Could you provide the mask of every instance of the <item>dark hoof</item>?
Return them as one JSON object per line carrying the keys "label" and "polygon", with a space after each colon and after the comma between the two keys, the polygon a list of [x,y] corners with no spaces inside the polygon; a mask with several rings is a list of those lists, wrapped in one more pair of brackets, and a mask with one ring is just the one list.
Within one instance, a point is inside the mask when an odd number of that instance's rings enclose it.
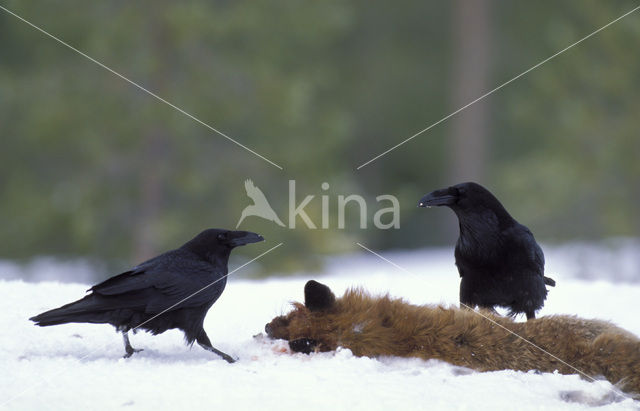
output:
{"label": "dark hoof", "polygon": [[289,345],[290,349],[294,352],[309,354],[314,351],[319,342],[312,339],[306,338],[298,338],[300,339],[290,340]]}

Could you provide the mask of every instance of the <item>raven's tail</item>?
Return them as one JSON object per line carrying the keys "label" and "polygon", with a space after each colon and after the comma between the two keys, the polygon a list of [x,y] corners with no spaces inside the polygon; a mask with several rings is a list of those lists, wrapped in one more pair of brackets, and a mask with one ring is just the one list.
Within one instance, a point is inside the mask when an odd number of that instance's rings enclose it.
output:
{"label": "raven's tail", "polygon": [[543,277],[544,281],[545,284],[549,286],[554,287],[556,284],[555,280],[554,280],[551,278],[547,277]]}
{"label": "raven's tail", "polygon": [[104,310],[100,310],[93,295],[89,295],[84,298],[55,309],[50,310],[30,318],[29,320],[34,321],[39,326],[46,326],[55,325],[73,322],[103,323],[107,314]]}

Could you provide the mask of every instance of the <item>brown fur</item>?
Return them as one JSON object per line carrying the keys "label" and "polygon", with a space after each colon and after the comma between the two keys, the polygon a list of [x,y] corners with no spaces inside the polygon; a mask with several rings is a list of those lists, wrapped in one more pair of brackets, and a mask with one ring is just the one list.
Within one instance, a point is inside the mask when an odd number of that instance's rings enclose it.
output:
{"label": "brown fur", "polygon": [[[293,351],[303,351],[294,347],[295,342],[304,341],[317,351],[331,351],[340,346],[350,349],[355,356],[399,356],[442,360],[455,365],[468,367],[480,371],[512,369],[522,371],[535,370],[573,374],[577,372],[551,356],[484,318],[476,312],[438,306],[416,306],[388,296],[372,297],[361,289],[353,289],[346,292],[343,297],[332,301],[328,298],[327,307],[310,309],[301,303],[294,303],[294,309],[287,315],[274,318],[265,328],[271,338],[289,340]],[[482,315],[487,317],[590,376],[601,376],[628,392],[640,393],[640,338],[608,322],[582,319],[574,316],[549,316],[520,323],[482,310]],[[328,287],[313,282],[324,288],[333,296]]]}

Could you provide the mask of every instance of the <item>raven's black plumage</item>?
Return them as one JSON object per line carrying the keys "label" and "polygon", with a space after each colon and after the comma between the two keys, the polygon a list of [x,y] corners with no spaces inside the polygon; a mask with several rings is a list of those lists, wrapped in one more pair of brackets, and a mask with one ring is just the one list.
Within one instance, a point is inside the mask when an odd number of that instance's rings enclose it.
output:
{"label": "raven's black plumage", "polygon": [[127,331],[140,329],[159,334],[169,329],[178,328],[184,332],[186,341],[191,345],[195,340],[204,348],[221,356],[229,362],[233,362],[232,358],[213,347],[203,327],[203,322],[207,312],[220,296],[226,286],[227,265],[231,250],[235,247],[264,240],[259,234],[243,231],[232,231],[220,229],[207,229],[179,248],[164,253],[141,264],[126,272],[108,279],[90,288],[90,294],[79,300],[30,318],[38,325],[45,326],[74,322],[107,323],[116,327],[123,335],[127,357],[136,351],[130,346]]}
{"label": "raven's black plumage", "polygon": [[478,306],[488,308],[499,306],[510,308],[510,315],[525,313],[528,319],[535,318],[535,312],[543,306],[547,293],[545,285],[555,286],[555,281],[544,276],[544,255],[530,230],[513,219],[494,195],[477,183],[469,182],[430,192],[419,201],[419,207],[447,206],[455,212],[459,221],[460,234],[455,249],[455,260],[461,278],[460,291],[460,302],[471,307]]}

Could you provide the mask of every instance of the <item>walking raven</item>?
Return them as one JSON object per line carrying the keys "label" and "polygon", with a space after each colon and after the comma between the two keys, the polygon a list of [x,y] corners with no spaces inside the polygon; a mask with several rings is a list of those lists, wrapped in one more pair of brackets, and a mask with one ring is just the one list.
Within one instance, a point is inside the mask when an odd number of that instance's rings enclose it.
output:
{"label": "walking raven", "polygon": [[230,363],[234,361],[232,357],[213,347],[203,327],[203,322],[208,310],[220,296],[225,288],[228,269],[227,265],[232,248],[250,243],[263,241],[263,237],[252,232],[217,229],[207,229],[179,248],[166,252],[143,263],[126,272],[110,278],[90,288],[90,294],[79,300],[30,318],[40,327],[68,323],[109,323],[122,333],[126,352],[125,358],[140,350],[134,349],[129,342],[128,331],[142,329],[157,335],[169,329],[178,328],[184,332],[186,342],[191,345],[195,341],[205,349],[215,353]]}

